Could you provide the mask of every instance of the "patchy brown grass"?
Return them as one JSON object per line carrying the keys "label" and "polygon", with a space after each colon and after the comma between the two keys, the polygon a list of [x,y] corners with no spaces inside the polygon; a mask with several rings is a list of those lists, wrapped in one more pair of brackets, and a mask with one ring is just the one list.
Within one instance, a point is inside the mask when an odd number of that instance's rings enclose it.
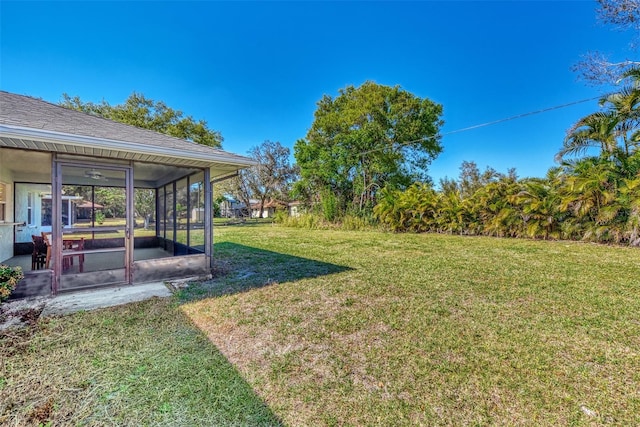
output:
{"label": "patchy brown grass", "polygon": [[269,226],[218,230],[216,255],[232,267],[230,274],[200,288],[214,296],[183,305],[183,310],[228,358],[276,414],[288,425],[597,425],[640,425],[640,299],[638,293],[640,267],[638,250],[585,244],[439,236],[285,229]]}

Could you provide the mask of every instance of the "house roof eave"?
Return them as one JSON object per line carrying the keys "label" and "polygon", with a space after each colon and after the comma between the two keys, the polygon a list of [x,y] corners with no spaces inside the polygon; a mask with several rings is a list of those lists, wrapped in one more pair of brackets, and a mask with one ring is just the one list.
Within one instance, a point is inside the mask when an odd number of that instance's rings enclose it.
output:
{"label": "house roof eave", "polygon": [[46,143],[49,151],[69,152],[65,149],[56,149],[58,145],[122,152],[134,153],[164,157],[168,159],[180,159],[207,163],[211,166],[221,163],[241,169],[257,164],[253,159],[213,149],[209,152],[202,152],[190,151],[168,147],[152,146],[134,142],[72,134],[5,124],[0,124],[0,145],[17,148],[34,149],[25,142],[22,147],[15,141],[28,141]]}

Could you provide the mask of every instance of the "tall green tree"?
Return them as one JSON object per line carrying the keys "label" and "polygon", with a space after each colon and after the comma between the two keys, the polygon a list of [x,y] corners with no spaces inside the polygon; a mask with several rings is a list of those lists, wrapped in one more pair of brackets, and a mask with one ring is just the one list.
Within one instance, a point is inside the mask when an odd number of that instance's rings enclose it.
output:
{"label": "tall green tree", "polygon": [[78,96],[72,97],[65,93],[62,96],[61,106],[99,116],[115,121],[150,130],[213,147],[221,148],[223,139],[222,135],[217,131],[209,129],[206,121],[193,119],[192,116],[184,116],[182,111],[172,109],[161,101],[155,101],[140,94],[133,92],[123,104],[111,105],[104,100],[99,103],[83,102]]}
{"label": "tall green tree", "polygon": [[295,157],[300,169],[301,179],[297,185],[298,193],[315,199],[310,202],[319,202],[319,195],[324,191],[331,191],[337,200],[340,209],[360,211],[371,208],[375,205],[380,190],[386,186],[393,188],[405,188],[415,181],[427,180],[426,171],[429,164],[442,150],[439,140],[439,128],[443,123],[440,119],[442,107],[428,99],[421,99],[397,86],[391,87],[368,81],[357,87],[349,86],[341,90],[336,98],[326,95],[318,102],[313,123],[305,138],[297,141],[294,148]]}
{"label": "tall green tree", "polygon": [[460,172],[458,182],[460,189],[461,196],[464,198],[472,197],[477,190],[489,183],[498,180],[502,175],[494,169],[488,166],[483,173],[482,171],[481,173],[476,163],[472,161],[463,161],[460,167]]}
{"label": "tall green tree", "polygon": [[125,217],[126,199],[125,189],[118,187],[95,187],[95,202],[103,206],[102,213],[109,218],[121,218]]}

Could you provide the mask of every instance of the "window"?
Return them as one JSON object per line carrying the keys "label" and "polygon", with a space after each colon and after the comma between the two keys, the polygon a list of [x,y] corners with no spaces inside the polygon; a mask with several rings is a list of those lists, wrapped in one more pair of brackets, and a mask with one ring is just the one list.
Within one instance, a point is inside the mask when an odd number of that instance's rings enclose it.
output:
{"label": "window", "polygon": [[30,191],[27,195],[27,225],[29,226],[33,226],[35,225],[34,216],[34,193]]}
{"label": "window", "polygon": [[47,226],[52,226],[52,201],[50,196],[46,197],[43,197],[41,201],[41,225],[46,227]]}
{"label": "window", "polygon": [[6,184],[2,183],[0,183],[0,222],[4,222],[6,219]]}

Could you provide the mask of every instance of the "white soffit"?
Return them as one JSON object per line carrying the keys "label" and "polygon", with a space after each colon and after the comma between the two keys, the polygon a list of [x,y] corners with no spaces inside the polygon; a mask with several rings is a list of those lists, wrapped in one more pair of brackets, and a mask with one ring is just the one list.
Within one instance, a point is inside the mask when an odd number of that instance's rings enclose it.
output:
{"label": "white soffit", "polygon": [[224,153],[212,153],[192,152],[166,147],[152,146],[138,143],[70,134],[16,126],[0,124],[0,146],[23,149],[110,158],[197,167],[210,167],[217,177],[255,164],[253,160],[245,157]]}

